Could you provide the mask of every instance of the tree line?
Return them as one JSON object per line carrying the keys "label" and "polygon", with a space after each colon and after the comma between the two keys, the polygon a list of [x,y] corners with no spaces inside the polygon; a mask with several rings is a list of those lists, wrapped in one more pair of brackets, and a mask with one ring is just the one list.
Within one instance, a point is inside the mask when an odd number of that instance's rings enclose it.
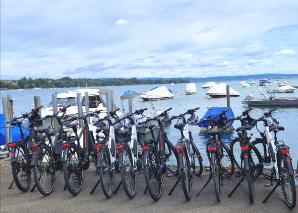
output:
{"label": "tree line", "polygon": [[114,86],[127,85],[150,84],[159,84],[180,83],[188,83],[189,80],[182,78],[150,78],[146,79],[132,78],[119,78],[99,79],[95,79],[79,78],[73,79],[69,77],[64,77],[59,79],[39,78],[36,79],[23,77],[19,80],[0,80],[0,89],[19,89],[42,88],[57,88],[78,87],[82,87],[89,86],[87,87],[101,86]]}

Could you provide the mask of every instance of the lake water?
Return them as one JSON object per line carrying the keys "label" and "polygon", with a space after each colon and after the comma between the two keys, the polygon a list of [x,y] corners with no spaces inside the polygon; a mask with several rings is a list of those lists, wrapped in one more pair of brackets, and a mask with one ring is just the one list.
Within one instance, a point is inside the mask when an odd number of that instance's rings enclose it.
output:
{"label": "lake water", "polygon": [[[202,108],[197,112],[198,117],[201,118],[210,106],[226,106],[226,99],[210,99],[205,95],[206,91],[200,88],[205,82],[197,83],[198,93],[190,96],[184,95],[186,84],[165,85],[172,90],[175,96],[174,99],[151,102],[143,102],[138,98],[134,99],[133,104],[134,109],[142,108],[146,107],[152,111],[152,105],[157,109],[164,109],[172,107],[173,109],[170,114],[173,115],[184,112],[190,108],[198,107]],[[53,89],[39,89],[17,90],[7,90],[1,91],[1,96],[11,95],[14,102],[14,113],[17,115],[24,111],[29,111],[34,105],[33,96],[40,96],[41,98],[42,105],[45,106],[49,104],[51,100],[51,94],[78,88],[55,88]],[[298,108],[279,108],[273,115],[280,121],[280,125],[285,127],[286,131],[279,133],[278,137],[291,147],[291,152],[295,166],[298,159]],[[258,84],[253,85],[249,88],[241,88],[238,83],[238,82],[228,81],[227,84],[241,93],[240,97],[231,98],[231,106],[236,116],[240,114],[246,107],[240,102],[245,98],[245,96],[252,93],[256,96],[260,95]],[[121,96],[126,89],[134,90],[140,93],[145,92],[158,85],[130,85],[128,86],[113,86],[101,87],[104,88],[113,90],[116,105],[121,108],[122,104],[119,97]],[[205,138],[199,135],[200,128],[195,126],[196,127],[191,127],[195,141],[200,148],[204,157],[205,155],[204,146]],[[179,137],[179,132],[172,127],[173,125],[167,130],[170,140],[174,143]],[[267,109],[256,109],[251,112],[253,117],[260,117]],[[286,80],[293,85],[298,85],[298,79],[283,79],[282,81]],[[292,94],[279,94],[279,96],[298,96],[298,89]],[[127,107],[127,103],[125,100],[123,105]],[[255,131],[253,136],[259,136]],[[0,107],[0,112],[2,112],[2,103]],[[208,160],[204,159],[205,163]]]}

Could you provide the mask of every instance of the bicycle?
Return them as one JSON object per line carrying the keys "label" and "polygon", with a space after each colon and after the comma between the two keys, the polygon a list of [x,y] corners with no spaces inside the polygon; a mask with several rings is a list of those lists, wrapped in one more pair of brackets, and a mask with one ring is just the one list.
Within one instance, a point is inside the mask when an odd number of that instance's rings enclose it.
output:
{"label": "bicycle", "polygon": [[209,169],[210,167],[209,177],[207,181],[197,195],[197,198],[212,179],[213,181],[214,190],[216,197],[217,201],[221,201],[221,188],[222,182],[224,178],[231,177],[234,171],[234,162],[229,148],[221,139],[221,132],[228,128],[230,125],[230,120],[226,116],[227,109],[215,116],[209,116],[208,119],[203,120],[202,122],[205,123],[208,129],[207,133],[210,137],[206,144],[206,151],[208,159],[210,163]]}
{"label": "bicycle", "polygon": [[[32,140],[35,135],[35,128],[41,124],[41,119],[38,112],[43,107],[38,107],[40,108],[34,109],[29,113],[22,113],[22,116],[14,118],[10,121],[11,126],[16,126],[20,129],[21,140],[11,142],[7,144],[10,153],[11,161],[11,165],[13,177],[13,180],[9,187],[10,190],[14,182],[20,191],[24,192],[28,191],[31,185],[31,175],[32,161],[31,163],[32,155],[30,147]],[[29,132],[28,136],[25,136],[22,126],[23,122],[26,118],[29,122],[28,126]]]}
{"label": "bicycle", "polygon": [[[66,125],[73,130],[74,134],[67,137],[67,141],[62,144],[63,150],[62,154],[63,164],[63,169],[64,177],[67,189],[71,194],[75,196],[79,194],[82,188],[83,178],[83,171],[88,169],[90,165],[90,157],[96,166],[97,168],[97,159],[95,155],[96,151],[95,142],[93,135],[93,132],[89,130],[89,124],[87,118],[95,115],[101,111],[97,111],[86,115],[75,117],[73,117],[73,122]],[[83,125],[81,129],[79,134],[78,131],[78,119],[83,119]],[[82,144],[80,143],[82,139]]]}
{"label": "bicycle", "polygon": [[[203,169],[202,162],[202,158],[200,153],[193,141],[192,134],[187,128],[187,123],[195,123],[193,122],[196,118],[194,112],[200,108],[190,109],[186,112],[177,116],[172,116],[171,120],[177,119],[177,123],[173,126],[180,131],[181,138],[177,142],[175,147],[178,155],[178,160],[179,176],[176,182],[173,186],[169,193],[170,196],[180,181],[182,182],[182,186],[185,197],[188,202],[191,198],[192,179],[194,175],[201,176]],[[190,117],[187,121],[185,117],[186,115],[190,115]],[[196,166],[196,160],[199,163]]]}
{"label": "bicycle", "polygon": [[[157,122],[159,129],[159,134],[157,138],[154,135],[153,128],[155,128],[155,125],[150,124],[148,128],[149,128],[153,139],[145,140],[142,147],[143,151],[143,157],[144,173],[146,184],[146,188],[144,193],[146,193],[148,189],[150,195],[154,201],[158,201],[161,196],[161,190],[162,184],[164,177],[168,170],[171,174],[178,175],[178,169],[174,170],[170,166],[178,167],[178,159],[177,152],[174,145],[168,139],[164,129],[163,122],[164,124],[163,118],[167,117],[167,113],[173,108],[169,108],[153,118],[146,118],[148,119],[140,124],[148,123],[152,121]],[[174,165],[168,165],[168,162],[173,152],[175,161]],[[170,153],[166,153],[166,147],[169,152]]]}

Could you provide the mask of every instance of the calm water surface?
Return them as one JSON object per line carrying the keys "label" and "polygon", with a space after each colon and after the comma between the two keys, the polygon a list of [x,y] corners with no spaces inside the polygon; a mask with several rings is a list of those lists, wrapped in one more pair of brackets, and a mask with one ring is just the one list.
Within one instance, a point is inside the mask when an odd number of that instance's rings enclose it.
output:
{"label": "calm water surface", "polygon": [[[146,107],[152,111],[152,106],[157,109],[165,109],[169,107],[172,107],[171,115],[185,112],[187,109],[199,106],[201,108],[197,113],[200,119],[210,106],[226,106],[226,99],[210,99],[205,95],[206,91],[200,88],[206,82],[201,82],[197,83],[198,93],[195,95],[188,96],[184,95],[186,84],[165,85],[172,90],[175,96],[174,99],[151,102],[143,102],[138,98],[134,99],[133,106],[134,109],[142,108]],[[51,100],[51,94],[58,92],[63,92],[72,89],[70,88],[54,88],[52,89],[39,89],[17,90],[7,90],[1,91],[1,96],[11,95],[14,101],[14,113],[17,115],[24,111],[28,111],[34,106],[33,97],[39,95],[43,106],[47,106]],[[286,131],[279,133],[279,138],[285,141],[291,148],[291,153],[294,160],[294,166],[298,159],[298,108],[279,108],[273,115],[279,120],[281,125],[285,127]],[[246,108],[241,103],[245,96],[252,93],[256,96],[260,95],[258,85],[253,85],[249,88],[241,88],[236,81],[225,82],[230,85],[235,89],[241,93],[240,97],[231,98],[231,106],[236,116],[238,115]],[[118,107],[122,108],[122,105],[127,106],[127,101],[121,102],[119,96],[123,94],[124,90],[129,89],[134,90],[140,93],[145,92],[158,85],[132,85],[130,86],[115,86],[101,87],[106,89],[110,89],[114,91],[115,102]],[[199,135],[199,127],[191,127],[195,141],[201,149],[201,153],[205,156],[204,145],[205,138]],[[170,140],[174,143],[178,139],[179,135],[178,131],[171,127],[167,130]],[[252,117],[260,117],[267,109],[256,109],[252,111]],[[298,85],[298,79],[286,79],[291,85]],[[298,97],[298,88],[294,94],[282,94],[282,96],[294,96]],[[259,136],[255,131],[253,136]],[[2,103],[0,107],[0,112],[2,112]],[[226,142],[230,142],[229,138]],[[204,159],[205,163],[208,160]]]}

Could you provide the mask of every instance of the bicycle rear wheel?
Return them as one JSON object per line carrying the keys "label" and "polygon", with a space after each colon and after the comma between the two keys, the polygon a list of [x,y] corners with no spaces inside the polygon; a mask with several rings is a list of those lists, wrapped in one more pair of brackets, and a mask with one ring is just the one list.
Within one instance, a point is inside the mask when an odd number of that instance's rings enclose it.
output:
{"label": "bicycle rear wheel", "polygon": [[124,151],[123,149],[123,154],[122,158],[123,162],[121,170],[121,177],[124,189],[125,192],[130,199],[131,199],[135,196],[136,192],[136,178],[135,171],[134,169],[132,156],[129,148],[127,147]]}
{"label": "bicycle rear wheel", "polygon": [[191,190],[192,186],[192,180],[191,167],[189,159],[188,159],[186,150],[183,151],[183,152],[182,164],[183,168],[180,168],[180,170],[182,185],[183,191],[186,199],[188,202],[191,198],[191,194],[192,194]]}
{"label": "bicycle rear wheel", "polygon": [[29,153],[27,147],[22,144],[17,144],[16,148],[14,153],[16,161],[11,163],[12,169],[12,174],[17,187],[23,192],[25,192],[29,190],[31,183],[31,175],[30,162],[30,158]]}
{"label": "bicycle rear wheel", "polygon": [[253,182],[252,171],[249,161],[249,159],[244,159],[244,168],[245,176],[248,186],[249,198],[251,205],[254,201],[253,188]]}
{"label": "bicycle rear wheel", "polygon": [[192,149],[193,149],[192,164],[193,170],[193,174],[199,177],[200,176],[202,175],[203,171],[203,164],[202,162],[203,160],[198,148],[193,144]]}
{"label": "bicycle rear wheel", "polygon": [[63,163],[63,169],[65,182],[68,190],[71,194],[75,196],[79,194],[82,188],[83,177],[82,176],[82,168],[80,154],[79,148],[76,144],[72,143],[71,144],[71,145],[66,152],[66,159]]}
{"label": "bicycle rear wheel", "polygon": [[33,168],[34,179],[37,187],[39,191],[42,195],[46,196],[50,195],[53,191],[54,187],[55,169],[54,164],[54,160],[52,157],[51,153],[51,149],[48,145],[44,145],[40,147],[39,152],[38,161],[36,165]]}
{"label": "bicycle rear wheel", "polygon": [[221,164],[221,172],[223,177],[231,177],[233,174],[235,169],[235,165],[234,163],[232,154],[229,147],[226,144],[222,143],[221,142],[222,151],[223,151],[222,155],[222,159],[220,160]]}
{"label": "bicycle rear wheel", "polygon": [[151,149],[144,153],[144,174],[147,188],[149,192],[149,193],[154,201],[158,201],[160,199],[161,195],[162,175],[160,172],[161,167],[158,153],[155,149]]}
{"label": "bicycle rear wheel", "polygon": [[293,168],[292,164],[290,161],[288,156],[284,157],[283,157],[281,162],[280,169],[280,175],[282,190],[284,201],[288,208],[292,209],[295,208],[296,204],[296,195],[295,182]]}
{"label": "bicycle rear wheel", "polygon": [[107,199],[109,199],[112,197],[114,185],[113,182],[113,176],[112,165],[110,157],[110,154],[107,148],[108,147],[105,147],[102,154],[101,154],[99,162],[100,167],[99,169],[99,173],[101,181],[101,185],[104,193]]}
{"label": "bicycle rear wheel", "polygon": [[211,160],[210,164],[212,175],[214,186],[215,194],[218,202],[219,201],[221,200],[221,167],[220,160],[216,158],[216,153],[211,153]]}

